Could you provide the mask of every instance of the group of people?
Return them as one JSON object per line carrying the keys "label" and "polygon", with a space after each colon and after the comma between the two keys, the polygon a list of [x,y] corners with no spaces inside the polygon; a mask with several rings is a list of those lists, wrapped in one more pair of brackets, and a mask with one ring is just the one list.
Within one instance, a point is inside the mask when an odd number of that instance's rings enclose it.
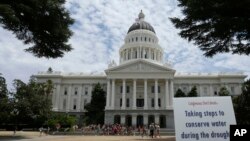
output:
{"label": "group of people", "polygon": [[160,127],[158,124],[152,123],[148,126],[146,126],[142,125],[137,127],[133,126],[127,126],[119,124],[103,125],[101,126],[99,123],[98,125],[92,124],[88,126],[84,127],[81,128],[82,132],[86,134],[89,133],[95,133],[95,135],[141,135],[143,139],[144,136],[149,136],[153,138],[156,137],[154,138],[160,137]]}

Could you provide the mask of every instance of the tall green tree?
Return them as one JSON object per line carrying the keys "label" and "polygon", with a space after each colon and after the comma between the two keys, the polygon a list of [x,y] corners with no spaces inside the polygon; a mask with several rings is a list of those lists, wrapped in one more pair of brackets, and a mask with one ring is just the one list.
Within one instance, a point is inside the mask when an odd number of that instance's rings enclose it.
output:
{"label": "tall green tree", "polygon": [[197,97],[198,95],[196,86],[193,86],[191,90],[187,95],[187,97]]}
{"label": "tall green tree", "polygon": [[5,78],[1,75],[1,72],[0,74],[0,125],[6,124],[8,121],[10,111],[10,107],[9,103],[8,94],[7,86]]}
{"label": "tall green tree", "polygon": [[234,107],[236,116],[237,124],[245,124],[250,125],[250,119],[249,121],[250,117],[250,79],[249,79],[245,82],[244,83],[242,87],[242,94],[234,99]]}
{"label": "tall green tree", "polygon": [[229,96],[230,93],[229,92],[226,87],[222,86],[224,87],[221,87],[219,93],[218,92],[219,96]]}
{"label": "tall green tree", "polygon": [[24,51],[30,52],[37,57],[55,58],[63,56],[65,52],[68,52],[72,50],[72,48],[68,42],[68,40],[71,36],[72,32],[69,28],[73,23],[73,19],[71,18],[69,13],[64,6],[65,0],[0,0],[0,24],[4,28],[13,32],[19,40],[21,40],[26,44],[32,45]]}
{"label": "tall green tree", "polygon": [[180,89],[179,88],[176,92],[175,97],[185,97],[186,96],[184,92]]}
{"label": "tall green tree", "polygon": [[218,53],[229,52],[236,54],[243,54],[250,55],[250,19],[249,21],[250,13],[250,1],[248,0],[191,0],[179,0],[179,7],[181,7],[184,18],[170,18],[175,27],[181,30],[179,34],[183,38],[187,39],[188,41],[192,41],[203,51],[206,57],[211,57]]}
{"label": "tall green tree", "polygon": [[92,95],[91,102],[84,106],[87,111],[86,115],[87,117],[87,124],[103,124],[104,122],[104,109],[106,104],[106,100],[105,96],[106,92],[102,89],[101,85],[99,84],[100,83],[96,84],[92,92]]}
{"label": "tall green tree", "polygon": [[52,92],[53,85],[51,81],[50,80],[45,83],[39,83],[33,78],[31,78],[28,84],[25,83],[20,80],[14,80],[14,86],[15,90],[13,93],[13,105],[17,105],[14,107],[18,110],[19,114],[16,118],[17,119],[19,123],[26,124],[32,124],[38,126],[40,126],[44,124],[48,124],[46,122],[50,116],[52,112],[51,92]]}

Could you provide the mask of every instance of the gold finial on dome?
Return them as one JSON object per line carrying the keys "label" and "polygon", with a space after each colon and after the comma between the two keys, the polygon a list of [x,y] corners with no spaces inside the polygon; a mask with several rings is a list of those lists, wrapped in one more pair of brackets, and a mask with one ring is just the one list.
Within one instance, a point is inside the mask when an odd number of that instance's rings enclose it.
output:
{"label": "gold finial on dome", "polygon": [[144,13],[141,11],[143,10],[141,10],[138,16],[140,20],[141,19],[144,19],[145,17]]}

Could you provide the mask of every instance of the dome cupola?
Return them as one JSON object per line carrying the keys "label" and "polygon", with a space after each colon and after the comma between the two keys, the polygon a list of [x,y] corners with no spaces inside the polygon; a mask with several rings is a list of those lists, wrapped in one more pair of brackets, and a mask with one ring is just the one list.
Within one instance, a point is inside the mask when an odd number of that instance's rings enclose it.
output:
{"label": "dome cupola", "polygon": [[121,47],[119,52],[120,54],[120,62],[121,64],[129,61],[139,59],[143,59],[154,62],[160,64],[164,63],[163,62],[164,54],[163,55],[163,50],[158,44],[158,39],[155,33],[154,29],[149,23],[144,20],[145,16],[143,12],[141,11],[138,16],[138,17],[135,22],[129,29],[125,38],[125,42],[122,47]]}
{"label": "dome cupola", "polygon": [[145,16],[143,12],[142,13],[142,9],[138,16],[138,18],[134,24],[130,27],[127,33],[131,32],[131,31],[143,29],[150,31],[152,31],[154,34],[155,32],[154,28],[148,23],[149,22],[144,21]]}

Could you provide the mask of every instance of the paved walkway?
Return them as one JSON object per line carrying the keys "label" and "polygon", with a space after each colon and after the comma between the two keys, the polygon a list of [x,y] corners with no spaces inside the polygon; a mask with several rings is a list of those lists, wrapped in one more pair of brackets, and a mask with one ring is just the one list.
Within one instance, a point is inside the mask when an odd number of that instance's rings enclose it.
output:
{"label": "paved walkway", "polygon": [[172,136],[163,136],[160,138],[154,138],[154,139],[147,137],[142,138],[141,136],[52,136],[50,135],[46,136],[44,135],[40,137],[38,132],[19,132],[18,131],[17,136],[21,136],[23,138],[17,138],[15,139],[10,136],[10,138],[1,138],[1,136],[3,137],[9,135],[13,135],[13,132],[4,132],[6,133],[0,132],[0,140],[3,141],[145,141],[152,141],[150,140],[157,141],[175,141],[175,138]]}

